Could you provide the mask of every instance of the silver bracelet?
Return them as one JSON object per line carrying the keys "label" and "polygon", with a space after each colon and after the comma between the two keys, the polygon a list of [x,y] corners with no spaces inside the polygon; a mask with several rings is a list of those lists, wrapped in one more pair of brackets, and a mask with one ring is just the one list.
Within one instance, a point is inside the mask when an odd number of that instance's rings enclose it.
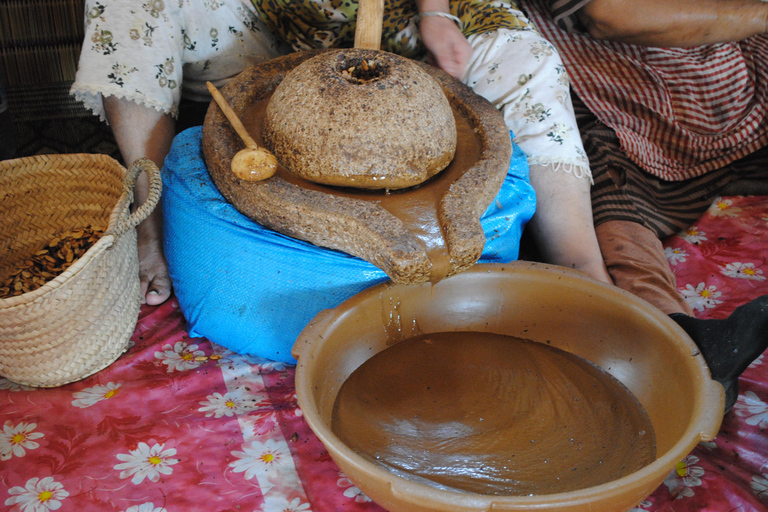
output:
{"label": "silver bracelet", "polygon": [[451,14],[439,11],[425,11],[427,12],[422,12],[415,16],[414,19],[416,23],[420,22],[422,18],[430,16],[435,16],[447,18],[453,20],[458,26],[460,30],[463,30],[463,24],[460,18]]}

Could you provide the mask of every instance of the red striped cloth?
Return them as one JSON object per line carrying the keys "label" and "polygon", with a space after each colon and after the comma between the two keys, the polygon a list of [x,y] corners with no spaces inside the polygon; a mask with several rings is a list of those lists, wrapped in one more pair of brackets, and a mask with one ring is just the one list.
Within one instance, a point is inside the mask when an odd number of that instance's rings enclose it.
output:
{"label": "red striped cloth", "polygon": [[585,34],[560,28],[577,29],[576,12],[585,0],[524,0],[519,2],[545,37],[558,48],[571,78],[573,89],[597,118],[616,131],[623,149],[636,164],[659,178],[670,181],[689,179],[729,164],[768,144],[768,37],[760,35],[738,42],[687,48],[655,48],[595,40]]}

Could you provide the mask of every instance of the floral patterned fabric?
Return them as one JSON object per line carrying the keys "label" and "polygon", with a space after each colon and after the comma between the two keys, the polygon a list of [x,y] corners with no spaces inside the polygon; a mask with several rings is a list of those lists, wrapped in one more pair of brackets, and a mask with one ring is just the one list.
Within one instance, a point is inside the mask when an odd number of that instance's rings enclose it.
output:
{"label": "floral patterned fabric", "polygon": [[[577,177],[591,177],[588,161],[578,131],[570,96],[570,81],[556,49],[541,36],[514,3],[506,0],[450,0],[451,13],[461,20],[461,29],[473,49],[473,55],[461,80],[502,112],[506,124],[529,159],[529,164],[548,165],[554,170],[572,173]],[[358,3],[348,0],[252,0],[261,19],[280,40],[297,51],[324,48],[353,47]],[[416,23],[417,8],[414,0],[386,0],[384,5],[381,49],[415,59],[424,59],[427,54]]]}
{"label": "floral patterned fabric", "polygon": [[579,132],[569,91],[570,79],[554,47],[533,30],[518,30],[500,29],[496,31],[471,35],[468,40],[475,52],[465,71],[462,81],[500,110],[506,125],[514,136],[514,141],[526,154],[529,165],[545,165],[555,172],[561,171],[571,173],[578,178],[591,178],[589,163]]}
{"label": "floral patterned fabric", "polygon": [[[321,48],[336,48],[353,47],[358,5],[357,0],[252,0],[261,19],[265,21],[270,30],[297,51]],[[476,34],[491,32],[499,29],[518,30],[530,30],[530,25],[512,1],[504,0],[450,0],[450,12],[461,20],[461,29],[466,37]],[[423,58],[426,51],[420,36],[416,19],[418,12],[415,0],[385,0],[382,23],[382,45],[380,49],[415,59]]]}
{"label": "floral patterned fabric", "polygon": [[[159,307],[143,306],[130,350],[114,364],[88,379],[55,389],[31,389],[0,379],[0,509],[16,512],[78,511],[173,512],[204,510],[208,512],[336,512],[381,511],[341,472],[306,424],[296,402],[293,367],[230,353],[201,338],[189,338],[175,299]],[[763,355],[748,368],[740,380],[741,394],[714,441],[700,444],[678,464],[659,488],[632,511],[677,512],[759,512],[768,509],[768,361]],[[739,305],[768,292],[768,197],[727,197],[718,199],[697,224],[665,241],[667,255],[680,290],[701,318],[723,318]]]}
{"label": "floral patterned fabric", "polygon": [[[182,96],[199,101],[211,101],[206,85],[207,80],[220,87],[244,69],[294,50],[353,46],[357,3],[346,0],[254,0],[253,4],[239,0],[151,0],[140,5],[132,0],[86,0],[85,38],[71,94],[104,120],[103,97],[124,98],[176,117]],[[453,0],[450,8],[462,21],[463,30],[474,50],[474,56],[461,80],[503,112],[506,124],[532,164],[546,165],[582,177],[590,177],[589,166],[577,128],[570,97],[568,76],[554,47],[542,38],[514,4],[501,0]],[[384,18],[383,48],[413,58],[426,57],[414,17],[416,4],[411,0],[387,0]]]}
{"label": "floral patterned fabric", "polygon": [[195,100],[210,101],[206,80],[219,87],[246,68],[286,53],[288,49],[275,40],[256,15],[250,2],[238,0],[148,0],[144,2],[129,0],[85,0],[85,37],[75,78],[70,93],[101,118],[105,119],[101,96],[124,98],[176,117],[183,90],[184,97]]}

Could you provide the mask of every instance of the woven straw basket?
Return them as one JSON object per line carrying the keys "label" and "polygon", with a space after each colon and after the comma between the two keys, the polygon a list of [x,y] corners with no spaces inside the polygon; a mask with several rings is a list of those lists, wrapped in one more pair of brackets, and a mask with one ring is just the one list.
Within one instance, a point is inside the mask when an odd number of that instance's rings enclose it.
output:
{"label": "woven straw basket", "polygon": [[[104,155],[77,154],[36,156],[0,162],[0,279],[4,281],[18,267],[61,233],[90,227],[106,229],[101,238],[64,272],[37,289],[21,295],[0,300],[0,375],[20,384],[38,387],[54,387],[82,379],[99,371],[114,362],[127,348],[137,322],[140,305],[136,226],[151,213],[160,198],[161,182],[159,169],[148,159],[138,160],[128,171],[112,158]],[[143,169],[150,178],[149,198],[132,215],[129,208],[136,179]]]}

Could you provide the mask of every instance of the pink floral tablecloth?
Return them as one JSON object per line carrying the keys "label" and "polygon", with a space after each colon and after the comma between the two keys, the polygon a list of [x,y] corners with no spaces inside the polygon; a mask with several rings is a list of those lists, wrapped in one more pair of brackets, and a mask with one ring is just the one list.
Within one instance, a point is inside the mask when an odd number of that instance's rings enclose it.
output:
{"label": "pink floral tablecloth", "polygon": [[[110,367],[83,381],[55,389],[30,389],[0,378],[0,510],[31,512],[45,511],[206,512],[344,512],[381,511],[338,468],[304,421],[295,396],[293,367],[231,353],[200,338],[190,338],[175,300],[158,307],[143,307],[130,350]],[[742,375],[739,401],[725,418],[716,440],[701,444],[678,464],[661,486],[632,511],[684,512],[689,511],[739,512],[768,511],[768,366],[762,356]],[[723,318],[739,305],[768,292],[768,197],[728,197],[719,199],[696,225],[665,242],[668,259],[677,277],[679,289],[701,318]]]}

